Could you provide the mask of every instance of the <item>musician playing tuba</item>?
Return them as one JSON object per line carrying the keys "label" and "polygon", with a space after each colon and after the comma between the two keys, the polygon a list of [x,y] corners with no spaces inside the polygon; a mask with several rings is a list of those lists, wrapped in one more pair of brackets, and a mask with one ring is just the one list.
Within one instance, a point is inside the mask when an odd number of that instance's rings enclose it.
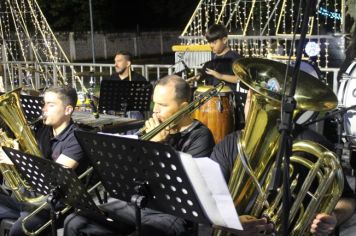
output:
{"label": "musician playing tuba", "polygon": [[[200,157],[209,156],[214,145],[214,139],[209,129],[198,121],[192,119],[189,115],[185,115],[183,118],[154,136],[151,141],[168,143],[177,150],[190,154],[194,157]],[[153,116],[145,124],[147,134],[155,127],[166,121],[170,117],[188,105],[191,98],[190,86],[181,78],[175,75],[171,75],[163,78],[156,84],[153,95],[154,108],[153,109]],[[134,206],[123,201],[113,199],[113,201],[106,204],[101,205],[100,208],[110,215],[114,215],[121,220],[118,230],[109,229],[103,225],[101,225],[88,217],[76,214],[69,215],[65,220],[64,229],[64,235],[68,236],[77,235],[81,233],[86,233],[94,235],[117,235],[135,227],[135,210]],[[187,222],[180,218],[144,207],[142,210],[142,235],[182,235],[187,232]]]}
{"label": "musician playing tuba", "polygon": [[[316,215],[310,226],[308,231],[316,235],[328,235],[334,230],[336,226],[342,223],[346,220],[351,217],[355,208],[355,202],[354,198],[355,196],[346,179],[345,180],[344,189],[341,197],[331,214],[326,214],[322,212]],[[239,130],[225,137],[225,139],[214,147],[211,158],[219,164],[227,183],[232,173],[234,163],[238,153],[237,141]],[[233,232],[237,235],[272,235],[275,226],[265,218],[258,219],[255,217],[248,215],[241,215],[240,217],[244,230],[245,231]],[[334,149],[333,145],[321,135],[309,129],[299,126],[297,126],[294,131],[293,135],[296,140],[308,140],[313,141],[322,145],[330,150]],[[251,100],[252,90],[249,90],[245,106],[245,114],[249,114],[249,105]],[[303,156],[304,154],[299,154]]]}
{"label": "musician playing tuba", "polygon": [[[42,153],[45,158],[52,160],[68,168],[74,168],[78,174],[87,168],[83,151],[74,135],[74,130],[77,129],[71,118],[73,112],[77,102],[77,94],[75,89],[68,87],[58,87],[47,89],[44,96],[43,119],[43,124],[36,124],[36,138]],[[38,206],[31,206],[25,203],[22,203],[11,197],[0,193],[0,219],[14,219],[16,221],[10,231],[10,235],[25,235],[22,229],[22,219]],[[49,210],[44,210],[39,214],[30,220],[26,225],[28,230],[36,230],[38,226],[48,221],[50,217]],[[9,159],[5,156],[1,154],[1,163],[9,163]],[[51,228],[49,226],[47,230]]]}

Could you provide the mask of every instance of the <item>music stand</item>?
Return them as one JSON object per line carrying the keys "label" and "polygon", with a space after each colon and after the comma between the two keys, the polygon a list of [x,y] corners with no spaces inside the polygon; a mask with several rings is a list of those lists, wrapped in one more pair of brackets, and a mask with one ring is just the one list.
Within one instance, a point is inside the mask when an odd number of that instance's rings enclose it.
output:
{"label": "music stand", "polygon": [[150,111],[150,104],[153,88],[149,82],[145,81],[131,81],[109,80],[102,80],[100,89],[99,108],[99,113],[104,113],[108,111],[126,112],[127,111]]}
{"label": "music stand", "polygon": [[44,105],[44,99],[45,98],[41,97],[26,95],[20,95],[20,100],[23,111],[27,121],[33,121],[39,118],[42,114],[42,109]]}
{"label": "music stand", "polygon": [[134,203],[136,210],[136,229],[139,235],[141,227],[140,214],[140,209],[147,206],[153,209],[183,218],[197,223],[210,224],[212,223],[207,216],[189,179],[184,169],[178,153],[170,146],[164,144],[93,133],[82,131],[75,131],[75,134],[85,153],[90,158],[94,168],[98,175],[103,185],[112,197],[129,202]]}
{"label": "music stand", "polygon": [[61,200],[68,205],[73,206],[82,212],[106,218],[103,213],[95,204],[93,200],[87,191],[86,187],[82,184],[75,173],[72,169],[65,168],[59,164],[49,160],[24,153],[20,151],[6,147],[2,147],[4,151],[14,164],[19,172],[22,178],[26,180],[33,188],[35,192],[45,195],[50,195],[47,200],[51,209],[50,213],[52,222],[52,235],[57,235],[57,228],[56,224],[57,216],[55,208],[56,203]]}

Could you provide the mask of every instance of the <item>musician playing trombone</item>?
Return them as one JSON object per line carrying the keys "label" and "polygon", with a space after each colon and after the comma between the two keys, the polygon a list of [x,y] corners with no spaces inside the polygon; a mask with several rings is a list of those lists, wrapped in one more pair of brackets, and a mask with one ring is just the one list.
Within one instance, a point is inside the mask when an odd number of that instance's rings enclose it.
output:
{"label": "musician playing trombone", "polygon": [[[86,169],[87,166],[83,151],[74,135],[74,130],[77,129],[71,117],[77,102],[77,94],[75,89],[68,87],[57,87],[46,90],[44,95],[43,120],[43,124],[39,124],[36,128],[36,138],[44,158],[52,160],[66,167],[75,169],[78,174]],[[0,219],[17,219],[10,231],[10,235],[25,235],[22,229],[22,219],[34,210],[36,207],[18,201],[11,197],[0,193]],[[39,214],[32,218],[26,225],[28,230],[35,230],[50,218],[48,210],[44,210]],[[1,163],[12,164],[10,160],[2,154],[0,158]]]}
{"label": "musician playing trombone", "polygon": [[[209,156],[214,145],[214,139],[209,129],[197,120],[193,120],[188,113],[173,124],[172,124],[152,138],[151,141],[168,143],[177,150],[190,154],[194,157],[200,157]],[[152,117],[145,123],[146,132],[149,132],[180,110],[187,106],[191,98],[191,91],[188,83],[176,75],[172,75],[163,78],[156,84],[153,95],[154,108]],[[118,230],[110,229],[84,216],[76,214],[69,215],[65,220],[64,227],[64,235],[68,236],[77,235],[84,233],[92,235],[117,235],[124,232],[128,228],[132,228],[135,224],[135,207],[129,203],[115,199],[111,199],[114,201],[99,206],[102,210],[110,215],[113,215],[122,220],[118,226],[123,230]],[[147,208],[142,210],[142,235],[184,235],[187,231],[187,222],[180,218]]]}
{"label": "musician playing trombone", "polygon": [[[339,225],[351,217],[355,209],[355,195],[345,178],[343,193],[340,199],[331,214],[321,213],[316,215],[309,228],[310,233],[314,235],[328,235],[333,232],[336,226]],[[210,158],[218,163],[227,182],[229,181],[235,160],[239,151],[237,146],[238,134],[239,131],[227,135],[220,143],[215,146]],[[245,231],[234,232],[239,236],[260,235],[272,235],[274,230],[274,225],[265,218],[256,219],[258,218],[248,215],[243,215],[239,217]],[[313,131],[304,127],[297,126],[292,135],[298,140],[309,140],[320,144],[330,150],[334,149],[333,145],[324,137]],[[245,114],[247,115],[249,111],[249,106],[252,93],[252,90],[249,90],[245,107]],[[306,155],[302,153],[301,156]]]}

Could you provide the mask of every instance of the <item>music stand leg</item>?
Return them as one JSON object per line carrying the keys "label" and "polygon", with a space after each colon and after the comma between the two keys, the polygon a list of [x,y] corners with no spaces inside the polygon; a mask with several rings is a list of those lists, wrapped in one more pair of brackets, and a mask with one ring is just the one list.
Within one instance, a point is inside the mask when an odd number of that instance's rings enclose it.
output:
{"label": "music stand leg", "polygon": [[140,181],[135,181],[137,185],[135,188],[135,191],[139,194],[136,194],[132,195],[131,199],[131,203],[133,203],[135,207],[136,228],[136,235],[141,236],[142,231],[141,214],[141,209],[145,207],[146,207],[147,203],[148,203],[148,199],[146,195],[147,193],[146,185],[144,182]]}
{"label": "music stand leg", "polygon": [[51,222],[52,236],[57,236],[57,215],[55,207],[58,202],[59,198],[59,190],[60,189],[56,188],[52,190],[47,199],[47,202],[50,206],[50,215],[52,223]]}

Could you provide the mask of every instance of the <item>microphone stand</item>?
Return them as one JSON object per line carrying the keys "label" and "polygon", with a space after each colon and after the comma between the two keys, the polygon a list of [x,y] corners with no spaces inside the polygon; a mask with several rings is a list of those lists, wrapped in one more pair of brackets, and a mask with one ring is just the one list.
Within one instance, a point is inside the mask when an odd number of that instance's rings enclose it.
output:
{"label": "microphone stand", "polygon": [[92,109],[92,113],[95,119],[98,119],[99,117],[99,113],[97,107],[94,102],[94,96],[93,91],[95,87],[95,80],[92,78],[91,77],[90,84],[90,88],[87,95],[88,95],[89,100],[91,109]]}
{"label": "microphone stand", "polygon": [[334,117],[336,118],[337,126],[337,142],[335,146],[336,154],[337,154],[339,158],[341,158],[343,149],[342,135],[343,127],[343,123],[344,119],[343,118],[345,113],[350,110],[356,109],[356,105],[352,105],[354,106],[346,107],[342,107],[338,110],[333,111],[321,118],[313,121],[311,121],[303,125],[303,127],[308,126],[317,122],[328,119],[329,118]]}
{"label": "microphone stand", "polygon": [[[296,107],[296,102],[294,98],[301,61],[303,53],[303,49],[307,31],[308,29],[309,16],[311,15],[311,9],[316,6],[314,0],[306,0],[306,4],[304,6],[302,25],[297,51],[295,66],[293,67],[292,78],[289,93],[283,96],[281,118],[279,126],[279,131],[281,134],[280,142],[276,160],[276,166],[273,172],[274,172],[272,176],[275,176],[269,187],[269,192],[277,192],[277,189],[280,182],[281,169],[282,165],[282,159],[284,156],[283,171],[283,185],[282,189],[283,193],[282,218],[282,235],[288,236],[290,208],[290,192],[289,169],[290,158],[292,151],[292,146],[293,138],[291,134],[293,129],[293,125],[292,120],[293,116],[293,112]],[[288,70],[286,73],[286,78],[288,75]],[[287,70],[290,68],[287,65]],[[290,53],[292,53],[291,49]]]}

